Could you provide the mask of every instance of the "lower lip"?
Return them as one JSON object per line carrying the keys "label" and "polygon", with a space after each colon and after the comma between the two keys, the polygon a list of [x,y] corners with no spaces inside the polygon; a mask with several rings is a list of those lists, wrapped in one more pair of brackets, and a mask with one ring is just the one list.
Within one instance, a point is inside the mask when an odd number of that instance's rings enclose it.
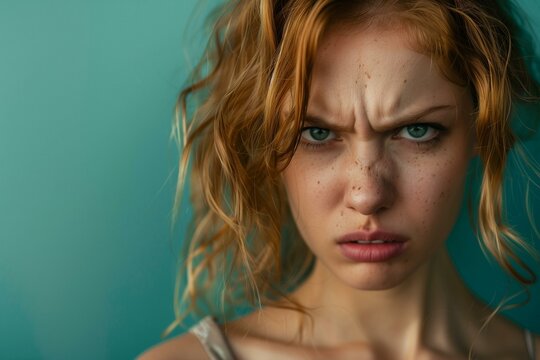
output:
{"label": "lower lip", "polygon": [[356,262],[382,262],[387,261],[401,254],[405,248],[405,242],[397,242],[373,244],[360,244],[352,242],[347,242],[345,243],[340,243],[339,246],[342,254],[349,259]]}

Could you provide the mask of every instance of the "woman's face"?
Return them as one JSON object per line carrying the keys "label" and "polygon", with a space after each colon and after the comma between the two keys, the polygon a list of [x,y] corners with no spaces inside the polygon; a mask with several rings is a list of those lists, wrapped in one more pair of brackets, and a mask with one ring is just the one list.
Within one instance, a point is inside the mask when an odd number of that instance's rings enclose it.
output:
{"label": "woman's face", "polygon": [[319,265],[349,285],[359,289],[388,289],[400,283],[431,258],[443,245],[459,213],[467,167],[473,155],[472,103],[469,91],[446,80],[429,57],[412,50],[402,30],[365,29],[359,27],[352,29],[333,29],[324,37],[314,65],[310,98],[300,144],[289,165],[281,174],[291,210],[302,237],[318,259]]}

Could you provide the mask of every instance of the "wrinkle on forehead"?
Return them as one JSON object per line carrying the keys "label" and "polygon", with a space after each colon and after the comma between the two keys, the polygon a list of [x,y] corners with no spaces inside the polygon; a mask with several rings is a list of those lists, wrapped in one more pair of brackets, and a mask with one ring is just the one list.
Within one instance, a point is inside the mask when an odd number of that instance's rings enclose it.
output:
{"label": "wrinkle on forehead", "polygon": [[411,46],[409,36],[400,31],[377,28],[359,28],[363,31],[344,32],[342,28],[336,28],[325,35],[314,65],[309,105],[310,110],[327,117],[336,117],[348,122],[362,119],[364,124],[372,126],[375,121],[379,125],[401,113],[439,102],[448,102],[455,97],[456,86],[443,77],[431,58],[417,51]]}

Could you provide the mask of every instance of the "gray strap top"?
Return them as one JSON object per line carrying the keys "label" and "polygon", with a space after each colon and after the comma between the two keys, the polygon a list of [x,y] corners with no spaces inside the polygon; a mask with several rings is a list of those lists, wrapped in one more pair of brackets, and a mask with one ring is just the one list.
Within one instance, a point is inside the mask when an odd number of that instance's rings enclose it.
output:
{"label": "gray strap top", "polygon": [[527,349],[529,355],[529,359],[534,360],[536,360],[535,347],[534,339],[532,334],[529,330],[525,330],[525,338]]}
{"label": "gray strap top", "polygon": [[[234,360],[236,359],[232,350],[224,334],[211,316],[207,316],[200,321],[189,330],[193,334],[197,337],[211,360]],[[529,357],[530,360],[536,360],[535,347],[534,339],[532,334],[529,330],[525,330],[524,333],[526,345]]]}
{"label": "gray strap top", "polygon": [[232,350],[225,336],[222,332],[220,328],[211,316],[207,316],[201,320],[188,331],[195,335],[202,345],[211,360],[234,360],[236,359]]}

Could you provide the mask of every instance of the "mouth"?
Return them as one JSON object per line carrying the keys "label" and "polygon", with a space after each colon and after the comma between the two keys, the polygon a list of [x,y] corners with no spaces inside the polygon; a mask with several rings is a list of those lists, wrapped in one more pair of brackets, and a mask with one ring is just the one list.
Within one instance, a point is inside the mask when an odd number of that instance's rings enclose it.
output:
{"label": "mouth", "polygon": [[380,230],[368,232],[364,231],[357,231],[349,233],[343,236],[338,239],[338,244],[347,243],[353,243],[369,245],[372,244],[399,243],[407,242],[408,238],[402,235]]}
{"label": "mouth", "polygon": [[408,238],[402,235],[392,233],[385,231],[378,230],[373,232],[358,231],[347,234],[338,239],[338,244],[341,254],[350,261],[366,263],[387,262],[406,251]]}
{"label": "mouth", "polygon": [[365,244],[380,244],[393,243],[402,242],[400,241],[391,241],[381,240],[365,241],[359,240],[357,241],[351,241],[348,243]]}

